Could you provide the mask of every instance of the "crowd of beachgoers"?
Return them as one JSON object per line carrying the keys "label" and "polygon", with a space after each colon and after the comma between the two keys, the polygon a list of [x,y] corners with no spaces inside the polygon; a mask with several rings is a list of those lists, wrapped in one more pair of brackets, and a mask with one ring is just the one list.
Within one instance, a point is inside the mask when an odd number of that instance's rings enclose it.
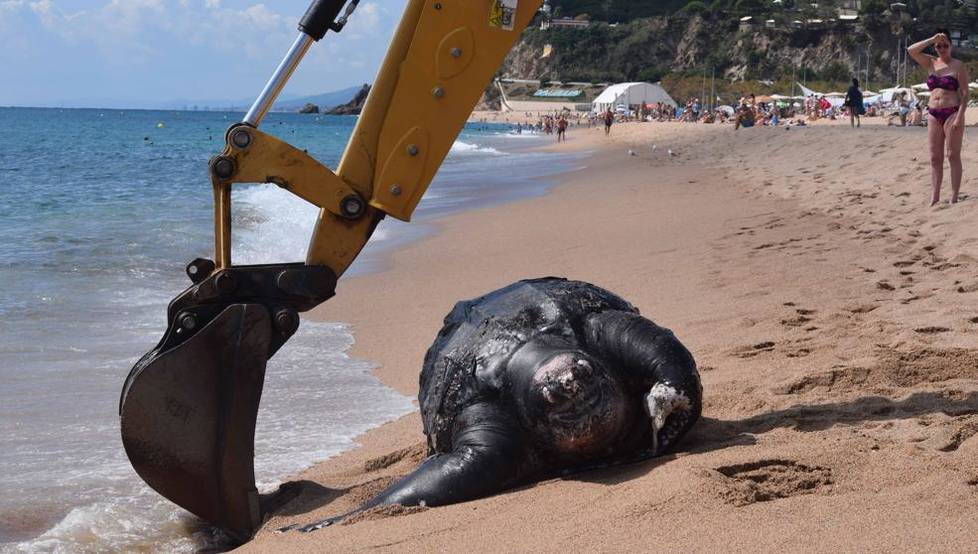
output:
{"label": "crowd of beachgoers", "polygon": [[[791,104],[760,100],[752,94],[741,98],[734,105],[706,106],[697,98],[691,98],[679,105],[664,103],[645,103],[626,110],[608,110],[604,112],[574,112],[555,110],[549,113],[525,112],[514,118],[512,132],[516,134],[556,135],[561,138],[568,127],[600,127],[610,120],[614,123],[635,122],[672,122],[706,124],[732,124],[735,128],[761,126],[806,126],[819,121],[849,120],[852,107],[835,105],[822,96],[808,95],[804,100]],[[868,104],[860,117],[886,118],[886,125],[907,126],[926,126],[925,106],[916,99],[897,94],[889,104]]]}

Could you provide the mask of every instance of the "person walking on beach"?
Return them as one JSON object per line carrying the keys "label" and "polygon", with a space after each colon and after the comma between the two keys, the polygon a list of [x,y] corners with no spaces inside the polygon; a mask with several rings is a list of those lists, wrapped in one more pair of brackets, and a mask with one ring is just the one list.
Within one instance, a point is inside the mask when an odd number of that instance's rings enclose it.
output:
{"label": "person walking on beach", "polygon": [[[969,98],[968,84],[970,79],[967,69],[963,63],[951,56],[951,44],[947,30],[939,29],[934,36],[911,45],[908,49],[908,54],[930,73],[926,83],[931,92],[928,107],[928,134],[932,171],[932,184],[931,207],[939,203],[942,184],[945,152],[951,169],[951,205],[958,202],[963,170],[961,156],[965,119],[965,112]],[[929,46],[933,46],[938,56],[929,55],[923,52]]]}
{"label": "person walking on beach", "polygon": [[608,136],[610,133],[611,127],[614,121],[614,115],[611,109],[609,107],[603,115],[605,135]]}
{"label": "person walking on beach", "polygon": [[557,141],[561,142],[566,140],[566,131],[568,124],[567,120],[562,114],[557,120],[556,126],[557,128]]}
{"label": "person walking on beach", "polygon": [[852,84],[848,90],[843,104],[849,108],[851,127],[861,127],[860,117],[864,112],[863,95],[859,88],[859,83],[857,78],[852,78]]}

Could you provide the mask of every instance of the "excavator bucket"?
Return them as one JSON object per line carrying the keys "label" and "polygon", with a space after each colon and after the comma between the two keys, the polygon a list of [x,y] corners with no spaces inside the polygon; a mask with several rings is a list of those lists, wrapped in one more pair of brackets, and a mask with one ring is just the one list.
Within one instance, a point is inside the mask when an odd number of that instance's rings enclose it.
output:
{"label": "excavator bucket", "polygon": [[[216,272],[181,294],[169,306],[168,330],[159,345],[137,362],[125,382],[120,403],[121,428],[124,447],[135,470],[155,491],[196,515],[229,532],[236,540],[245,541],[260,527],[263,517],[254,476],[254,432],[268,358],[298,329],[298,313],[332,296],[336,278],[328,268],[290,264],[282,265],[236,267]],[[187,270],[192,276],[213,271],[213,262],[197,260]]]}

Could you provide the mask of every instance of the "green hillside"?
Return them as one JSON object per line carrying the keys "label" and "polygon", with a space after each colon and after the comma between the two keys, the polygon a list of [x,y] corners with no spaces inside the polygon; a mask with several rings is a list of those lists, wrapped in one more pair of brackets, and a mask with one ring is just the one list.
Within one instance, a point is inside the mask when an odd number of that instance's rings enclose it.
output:
{"label": "green hillside", "polygon": [[[625,23],[640,18],[675,15],[679,13],[693,14],[706,12],[733,17],[749,15],[759,17],[823,18],[830,19],[837,17],[838,9],[848,4],[843,0],[822,0],[815,2],[804,0],[783,0],[777,3],[767,0],[550,0],[554,17],[570,17],[587,16],[590,20],[614,23]],[[915,22],[924,26],[939,25],[973,32],[978,30],[978,15],[975,8],[975,3],[967,0],[903,0],[900,4],[887,0],[861,0],[859,12],[864,19],[877,24],[884,23],[906,27]]]}

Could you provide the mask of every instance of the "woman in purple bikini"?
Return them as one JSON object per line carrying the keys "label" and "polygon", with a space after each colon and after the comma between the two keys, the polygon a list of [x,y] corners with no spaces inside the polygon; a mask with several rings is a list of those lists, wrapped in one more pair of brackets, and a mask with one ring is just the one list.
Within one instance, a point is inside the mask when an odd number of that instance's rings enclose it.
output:
{"label": "woman in purple bikini", "polygon": [[[913,44],[908,49],[909,55],[930,73],[926,83],[931,93],[928,105],[928,131],[932,170],[932,188],[931,207],[939,203],[943,176],[945,141],[948,161],[950,165],[952,193],[950,203],[954,205],[958,200],[962,176],[961,148],[964,134],[965,112],[969,97],[968,84],[970,79],[965,65],[961,61],[951,57],[951,44],[947,30],[940,29],[933,37]],[[937,56],[922,53],[931,44],[937,52]]]}

